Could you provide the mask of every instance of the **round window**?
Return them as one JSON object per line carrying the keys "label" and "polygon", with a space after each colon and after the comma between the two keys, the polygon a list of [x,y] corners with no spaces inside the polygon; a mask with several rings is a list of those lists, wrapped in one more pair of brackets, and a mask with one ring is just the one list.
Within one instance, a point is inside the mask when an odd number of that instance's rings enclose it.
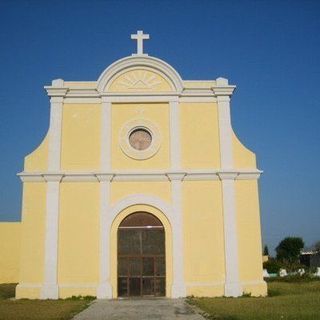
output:
{"label": "round window", "polygon": [[137,150],[145,150],[151,145],[152,139],[150,132],[143,128],[137,128],[130,133],[129,138],[129,142],[132,147]]}

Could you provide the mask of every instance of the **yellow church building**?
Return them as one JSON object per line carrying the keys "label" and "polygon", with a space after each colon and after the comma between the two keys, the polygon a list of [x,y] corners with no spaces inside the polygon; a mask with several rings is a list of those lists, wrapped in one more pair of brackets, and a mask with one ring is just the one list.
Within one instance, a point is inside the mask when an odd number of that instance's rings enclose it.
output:
{"label": "yellow church building", "polygon": [[144,53],[142,42],[150,37],[139,30],[132,38],[137,41],[137,53],[116,61],[104,70],[97,81],[74,82],[57,79],[45,88],[50,98],[50,125],[47,135],[39,147],[25,158],[24,169],[19,175],[23,183],[22,223],[0,223],[0,282],[18,282],[16,298],[51,299],[90,295],[103,299],[136,296],[162,296],[175,298],[189,296],[228,296],[237,297],[249,292],[255,296],[265,296],[267,291],[262,274],[262,260],[258,181],[261,172],[257,169],[255,155],[241,144],[232,130],[230,115],[230,99],[236,87],[223,78],[201,81],[183,80],[175,69],[164,61]]}

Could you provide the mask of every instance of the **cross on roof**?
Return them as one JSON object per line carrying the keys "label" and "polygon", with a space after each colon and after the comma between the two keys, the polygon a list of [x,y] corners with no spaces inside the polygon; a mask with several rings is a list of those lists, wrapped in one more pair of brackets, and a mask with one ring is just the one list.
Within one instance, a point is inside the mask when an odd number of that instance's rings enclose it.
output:
{"label": "cross on roof", "polygon": [[143,40],[146,40],[150,39],[149,34],[144,34],[143,31],[139,30],[138,29],[137,34],[131,34],[131,39],[136,40],[137,40],[137,51],[136,55],[144,55],[143,50]]}

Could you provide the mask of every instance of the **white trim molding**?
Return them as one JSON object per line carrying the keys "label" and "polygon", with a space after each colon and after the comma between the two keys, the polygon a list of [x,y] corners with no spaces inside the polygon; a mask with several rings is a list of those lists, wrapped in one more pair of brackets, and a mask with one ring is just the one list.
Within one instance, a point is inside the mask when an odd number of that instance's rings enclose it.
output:
{"label": "white trim molding", "polygon": [[189,169],[184,171],[172,170],[147,170],[141,171],[137,170],[131,171],[130,170],[126,171],[125,170],[119,171],[114,170],[110,171],[90,172],[72,172],[60,171],[55,173],[41,172],[20,172],[18,175],[23,182],[44,182],[49,181],[50,177],[53,177],[57,175],[62,176],[61,182],[99,182],[99,175],[113,175],[113,181],[168,181],[170,175],[178,174],[179,175],[183,174],[185,181],[196,181],[219,180],[223,176],[232,175],[230,176],[235,176],[235,180],[258,180],[262,172],[262,171],[255,169],[224,170],[204,169],[195,170]]}
{"label": "white trim molding", "polygon": [[62,176],[61,182],[99,182],[99,175],[113,175],[113,181],[166,181],[170,180],[167,176],[174,174],[184,174],[184,181],[196,181],[219,180],[219,176],[228,174],[235,175],[235,180],[258,180],[262,172],[253,168],[252,170],[223,171],[219,170],[189,170],[184,172],[180,171],[160,171],[156,170],[152,171],[126,171],[120,172],[116,171],[104,172],[58,172],[55,174],[49,174],[46,172],[20,172],[18,175],[23,182],[46,182],[51,176],[60,175]]}

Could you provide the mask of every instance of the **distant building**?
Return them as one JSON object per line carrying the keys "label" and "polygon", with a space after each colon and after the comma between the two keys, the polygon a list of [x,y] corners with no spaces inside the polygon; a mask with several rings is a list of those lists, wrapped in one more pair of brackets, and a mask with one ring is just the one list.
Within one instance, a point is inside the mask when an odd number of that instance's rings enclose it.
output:
{"label": "distant building", "polygon": [[312,250],[308,251],[305,251],[301,252],[300,257],[300,263],[308,267],[320,267],[320,252],[319,250],[317,251]]}

